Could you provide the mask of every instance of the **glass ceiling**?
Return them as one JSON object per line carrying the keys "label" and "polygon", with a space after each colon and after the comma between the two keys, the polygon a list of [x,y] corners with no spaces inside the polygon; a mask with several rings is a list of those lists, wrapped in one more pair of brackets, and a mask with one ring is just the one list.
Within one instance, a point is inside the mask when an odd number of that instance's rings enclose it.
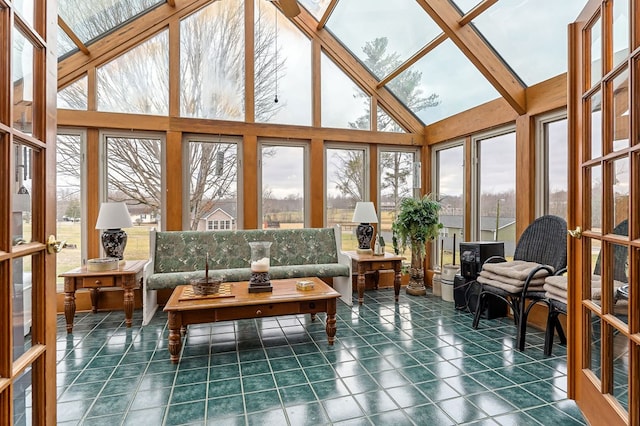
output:
{"label": "glass ceiling", "polygon": [[[498,92],[449,38],[421,57],[410,59],[443,31],[416,0],[338,0],[324,27],[381,81],[400,66],[403,70],[385,86],[418,117],[427,125],[499,97]],[[528,87],[567,71],[567,27],[585,6],[587,0],[497,0],[470,23],[495,53],[498,61],[503,61],[506,68]],[[59,14],[81,41],[90,48],[90,44],[127,22],[165,2],[165,0],[59,0]],[[322,18],[331,0],[298,0],[319,22]],[[450,4],[463,15],[481,3],[481,0],[449,0]],[[60,30],[59,50],[61,58],[77,50],[76,45]],[[402,64],[408,60],[413,60],[410,64]],[[448,6],[439,2],[438,7]]]}

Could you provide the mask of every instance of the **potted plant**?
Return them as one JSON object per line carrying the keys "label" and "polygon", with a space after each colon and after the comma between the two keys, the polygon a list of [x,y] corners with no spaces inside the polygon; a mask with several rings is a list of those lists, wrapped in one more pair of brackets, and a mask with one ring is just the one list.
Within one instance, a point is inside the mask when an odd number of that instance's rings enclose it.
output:
{"label": "potted plant", "polygon": [[437,236],[442,225],[439,221],[439,214],[440,204],[430,195],[426,195],[420,199],[406,198],[401,201],[399,212],[392,225],[394,250],[396,254],[403,253],[408,246],[411,250],[410,282],[406,289],[407,294],[414,295],[426,295],[426,289],[424,283],[424,262],[426,250],[426,244]]}

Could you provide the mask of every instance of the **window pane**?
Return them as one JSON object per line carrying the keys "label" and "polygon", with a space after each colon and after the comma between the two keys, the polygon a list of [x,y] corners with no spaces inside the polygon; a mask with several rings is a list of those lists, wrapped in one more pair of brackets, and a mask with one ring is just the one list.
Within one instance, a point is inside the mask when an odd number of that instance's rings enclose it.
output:
{"label": "window pane", "polygon": [[160,218],[162,197],[161,196],[161,140],[153,139],[107,136],[106,140],[107,178],[107,201],[120,201],[126,203],[134,226],[129,229],[125,229],[128,235],[128,239],[124,254],[124,260],[145,259],[149,258],[149,231],[152,227],[162,229]]}
{"label": "window pane", "polygon": [[12,200],[12,244],[17,245],[32,242],[32,213],[33,201],[32,203],[33,189],[32,162],[35,154],[31,148],[21,144],[13,144],[13,153],[15,160],[15,179]]}
{"label": "window pane", "polygon": [[499,1],[472,21],[481,33],[502,58],[528,86],[530,86],[567,71],[567,25],[573,22],[584,6],[585,0],[564,0],[560,2],[556,0],[523,0],[519,1]]}
{"label": "window pane", "polygon": [[377,130],[380,131],[387,132],[406,133],[404,129],[379,106],[378,105],[377,116]]}
{"label": "window pane", "polygon": [[16,360],[32,347],[32,321],[33,317],[32,312],[33,301],[32,274],[32,255],[13,259],[13,284],[12,295],[13,317],[13,360]]}
{"label": "window pane", "polygon": [[69,53],[74,52],[78,50],[77,46],[75,44],[63,30],[58,26],[57,36],[58,34],[57,44],[58,42],[58,52],[59,54],[58,59],[60,59]]}
{"label": "window pane", "polygon": [[480,171],[479,180],[480,178],[479,228],[481,241],[504,241],[505,256],[512,257],[515,250],[516,236],[516,223],[515,216],[516,198],[515,185],[516,179],[515,132],[497,136],[482,140],[478,143]]}
{"label": "window pane", "polygon": [[157,5],[165,2],[165,0],[100,0],[96,1],[76,0],[60,0],[58,3],[59,9],[58,13],[81,40],[86,43],[108,32],[147,10],[151,9]]}
{"label": "window pane", "polygon": [[[64,249],[56,255],[57,271],[56,276],[67,271],[82,265],[82,233],[83,204],[81,184],[83,166],[81,162],[82,154],[82,137],[77,134],[57,134],[57,159],[56,163],[57,171],[57,225],[56,230],[58,239],[66,242]],[[64,292],[64,278],[57,277],[57,292]]]}
{"label": "window pane", "polygon": [[590,117],[591,123],[590,122],[591,138],[591,158],[599,158],[602,154],[602,95],[600,91],[596,91],[588,101],[588,106],[589,104],[591,113]]}
{"label": "window pane", "polygon": [[29,25],[33,26],[34,18],[34,0],[13,0],[13,6],[14,10],[20,14],[20,15]]}
{"label": "window pane", "polygon": [[342,224],[342,250],[355,250],[358,244],[355,234],[356,224],[352,222],[353,214],[357,202],[365,200],[364,196],[366,175],[365,168],[365,151],[361,149],[347,149],[327,148],[326,153],[326,216],[326,226],[331,227],[337,224]]}
{"label": "window pane", "polygon": [[602,76],[602,35],[601,20],[597,19],[591,28],[590,34],[591,56],[591,87],[598,82]]}
{"label": "window pane", "polygon": [[446,40],[429,53],[390,82],[387,87],[415,114],[425,123],[429,124],[489,101],[501,97],[495,89],[477,69],[460,51],[451,40]]}
{"label": "window pane", "polygon": [[262,181],[262,228],[303,228],[305,224],[304,210],[305,200],[305,159],[306,155],[304,146],[279,146],[266,144],[261,147]]}
{"label": "window pane", "polygon": [[255,108],[256,122],[302,125],[311,125],[311,44],[308,38],[273,6],[269,3],[262,0],[256,0],[257,17],[255,36]]}
{"label": "window pane", "polygon": [[[436,265],[453,263],[453,235],[457,235],[457,242],[468,240],[464,230],[464,178],[465,174],[464,165],[464,147],[460,145],[449,148],[438,150],[436,154],[436,168],[437,172],[436,193],[436,199],[441,203],[441,209],[439,213],[440,221],[443,225],[437,243],[438,250],[435,250]],[[441,246],[443,255],[441,260],[440,256]]]}
{"label": "window pane", "polygon": [[60,90],[57,95],[57,107],[60,109],[87,110],[88,104],[88,79],[86,75],[66,87]]}
{"label": "window pane", "polygon": [[598,165],[589,169],[591,177],[591,221],[589,229],[598,232],[602,232],[602,199],[603,195],[602,176],[602,167]]}
{"label": "window pane", "polygon": [[630,35],[629,26],[629,0],[618,0],[613,2],[613,49],[614,53],[613,58],[614,62],[613,65],[614,67],[626,59],[629,52],[629,39]]}
{"label": "window pane", "polygon": [[37,423],[34,419],[33,410],[33,380],[32,367],[28,366],[19,376],[14,379],[13,388],[13,426],[30,425]]}
{"label": "window pane", "polygon": [[219,228],[218,223],[226,221],[234,221],[234,225],[237,218],[237,202],[238,168],[237,143],[205,142],[198,142],[194,140],[189,143],[189,157],[188,162],[190,181],[190,202],[189,206],[190,218],[190,230],[236,229],[232,226]]}
{"label": "window pane", "polygon": [[340,69],[335,64],[324,52],[321,56],[321,72],[323,85],[321,89],[322,109],[322,127],[351,128],[370,130],[370,115],[371,101],[369,96],[365,93]]}
{"label": "window pane", "polygon": [[34,89],[33,73],[34,65],[34,47],[25,37],[21,32],[14,27],[12,32],[13,38],[12,76],[13,88],[13,127],[24,133],[32,135],[33,111]]}
{"label": "window pane", "polygon": [[547,160],[547,175],[546,202],[545,213],[554,215],[567,219],[568,195],[568,161],[567,120],[563,119],[556,121],[544,124],[544,135],[546,146]]}
{"label": "window pane", "polygon": [[182,20],[180,26],[180,116],[231,120],[244,120],[244,4],[241,0],[216,1],[215,2]]}
{"label": "window pane", "polygon": [[392,2],[385,0],[353,0],[338,2],[327,23],[327,27],[379,80],[397,68],[404,61],[424,46],[442,31],[417,2],[413,0],[396,0]]}
{"label": "window pane", "polygon": [[630,162],[628,157],[623,157],[623,158],[613,161],[612,168],[613,166],[613,186],[610,190],[612,194],[613,205],[610,207],[614,210],[610,212],[609,217],[613,218],[614,221],[613,226],[629,219],[629,202],[631,177],[630,176]]}
{"label": "window pane", "polygon": [[163,32],[103,66],[97,69],[97,104],[99,111],[161,115],[168,115],[168,30]]}
{"label": "window pane", "polygon": [[306,9],[318,20],[320,20],[324,13],[327,7],[331,0],[299,0],[299,3]]}

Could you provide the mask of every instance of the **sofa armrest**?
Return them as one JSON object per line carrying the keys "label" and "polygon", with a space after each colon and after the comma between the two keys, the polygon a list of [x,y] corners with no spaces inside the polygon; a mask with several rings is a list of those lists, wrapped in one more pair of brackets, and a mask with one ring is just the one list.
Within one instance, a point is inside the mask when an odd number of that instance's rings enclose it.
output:
{"label": "sofa armrest", "polygon": [[341,248],[341,242],[342,232],[340,224],[336,224],[334,227],[338,263],[346,265],[349,269],[349,273],[348,277],[334,277],[333,280],[334,287],[341,295],[341,300],[349,306],[353,305],[353,298],[352,294],[353,290],[352,285],[352,260]]}

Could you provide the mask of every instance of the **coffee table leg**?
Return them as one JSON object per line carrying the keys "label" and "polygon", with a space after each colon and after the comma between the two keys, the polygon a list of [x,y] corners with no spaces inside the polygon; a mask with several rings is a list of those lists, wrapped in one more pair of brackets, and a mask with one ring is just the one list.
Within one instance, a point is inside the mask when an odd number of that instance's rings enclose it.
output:
{"label": "coffee table leg", "polygon": [[170,359],[172,363],[178,363],[179,359],[179,356],[182,344],[181,330],[181,326],[179,323],[178,313],[170,312],[168,314],[169,338],[168,349],[170,353]]}
{"label": "coffee table leg", "polygon": [[334,343],[336,332],[336,300],[332,299],[327,301],[327,312],[326,329],[328,340],[329,345],[333,345]]}

